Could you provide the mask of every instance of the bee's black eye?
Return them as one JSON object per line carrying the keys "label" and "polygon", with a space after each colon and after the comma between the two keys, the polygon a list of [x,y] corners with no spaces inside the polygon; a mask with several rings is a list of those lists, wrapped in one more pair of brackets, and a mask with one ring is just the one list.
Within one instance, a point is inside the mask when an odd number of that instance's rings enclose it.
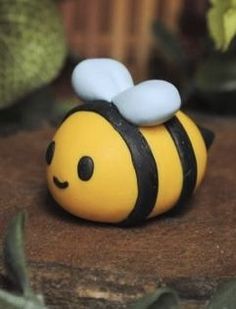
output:
{"label": "bee's black eye", "polygon": [[87,156],[83,156],[79,161],[78,163],[77,170],[78,175],[81,180],[86,181],[87,181],[92,177],[94,169],[94,163],[91,157]]}
{"label": "bee's black eye", "polygon": [[45,158],[48,165],[50,165],[52,161],[55,149],[55,143],[53,140],[49,145],[46,152]]}

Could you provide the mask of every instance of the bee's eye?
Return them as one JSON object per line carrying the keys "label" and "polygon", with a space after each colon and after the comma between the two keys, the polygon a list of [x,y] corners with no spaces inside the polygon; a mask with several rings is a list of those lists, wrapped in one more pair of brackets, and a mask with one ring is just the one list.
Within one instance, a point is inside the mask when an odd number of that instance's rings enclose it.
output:
{"label": "bee's eye", "polygon": [[55,143],[53,140],[49,145],[46,152],[45,158],[48,165],[50,165],[52,161],[55,149]]}
{"label": "bee's eye", "polygon": [[83,156],[79,161],[78,163],[77,170],[78,175],[81,180],[86,181],[87,181],[92,177],[94,169],[94,163],[91,157],[87,156]]}

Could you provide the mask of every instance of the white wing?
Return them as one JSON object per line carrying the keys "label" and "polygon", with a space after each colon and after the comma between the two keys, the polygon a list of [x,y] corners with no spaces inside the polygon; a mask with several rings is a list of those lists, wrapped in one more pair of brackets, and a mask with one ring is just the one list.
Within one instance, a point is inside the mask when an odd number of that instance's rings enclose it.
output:
{"label": "white wing", "polygon": [[85,60],[78,64],[74,70],[72,76],[72,84],[76,92],[80,98],[86,101],[97,100],[104,100],[110,102],[114,96],[128,88],[133,86],[133,81],[131,76],[129,72],[125,66],[116,60],[104,58],[98,59],[91,59]]}
{"label": "white wing", "polygon": [[166,81],[160,80],[150,80],[141,83],[131,88],[126,90],[114,97],[112,101],[117,107],[120,113],[129,121],[135,124],[143,126],[151,126],[163,123],[172,117],[179,110],[181,103],[181,99],[178,91],[174,85]]}

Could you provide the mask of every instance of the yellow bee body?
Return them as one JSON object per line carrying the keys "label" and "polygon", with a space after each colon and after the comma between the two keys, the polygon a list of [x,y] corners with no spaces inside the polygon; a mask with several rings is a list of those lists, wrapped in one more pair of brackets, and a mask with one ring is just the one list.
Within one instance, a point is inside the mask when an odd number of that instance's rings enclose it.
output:
{"label": "yellow bee body", "polygon": [[201,182],[205,172],[207,160],[207,151],[204,139],[199,129],[189,117],[179,111],[170,119],[162,124],[148,127],[134,125],[125,119],[119,112],[116,106],[112,103],[98,101],[84,104],[72,110],[62,123],[48,148],[46,156],[47,162],[47,177],[49,189],[55,200],[67,211],[81,218],[99,222],[113,223],[123,225],[133,225],[143,222],[147,219],[161,214],[175,207],[182,207],[187,198],[194,192]]}

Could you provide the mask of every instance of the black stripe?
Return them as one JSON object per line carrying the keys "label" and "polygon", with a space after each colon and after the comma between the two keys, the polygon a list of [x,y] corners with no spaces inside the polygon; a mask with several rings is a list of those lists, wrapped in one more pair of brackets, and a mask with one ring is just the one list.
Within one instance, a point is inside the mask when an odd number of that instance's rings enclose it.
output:
{"label": "black stripe", "polygon": [[179,198],[175,206],[174,211],[180,211],[183,206],[184,201],[189,198],[193,192],[196,184],[197,174],[197,164],[196,159],[192,145],[190,140],[183,126],[176,116],[172,118],[172,119],[165,123],[165,125],[171,136],[176,146],[182,166],[183,176],[183,181],[182,190]]}
{"label": "black stripe", "polygon": [[138,190],[138,194],[135,206],[131,212],[125,220],[119,223],[119,225],[124,226],[136,225],[144,221],[154,208],[157,196],[158,188],[158,175],[155,160],[147,142],[136,126],[130,123],[123,118],[114,104],[101,101],[96,101],[84,104],[75,108],[66,116],[64,120],[77,111],[91,111],[96,113],[107,119],[114,128],[121,136],[126,143],[130,151],[137,179]]}

